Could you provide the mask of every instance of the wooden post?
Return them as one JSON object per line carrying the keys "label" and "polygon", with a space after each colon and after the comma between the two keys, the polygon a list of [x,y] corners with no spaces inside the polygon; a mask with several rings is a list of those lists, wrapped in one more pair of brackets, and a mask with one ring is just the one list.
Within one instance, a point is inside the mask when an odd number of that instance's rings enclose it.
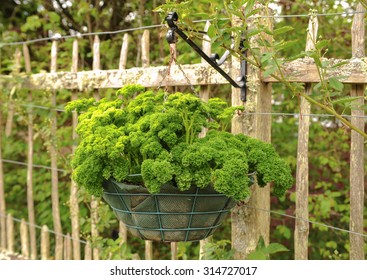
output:
{"label": "wooden post", "polygon": [[[77,185],[73,179],[71,179],[70,200],[70,212],[71,224],[72,228],[71,229],[71,235],[73,239],[72,241],[73,245],[73,260],[81,260],[80,249],[80,242],[79,238],[80,234],[79,211],[78,194],[78,190]],[[75,73],[78,72],[78,41],[76,38],[73,43],[71,72]],[[77,112],[75,110],[72,114],[72,138],[73,142],[72,149],[72,154],[75,154],[77,136],[76,129],[77,124],[78,120]],[[77,100],[78,94],[76,90],[73,90],[72,93],[71,100]]]}
{"label": "wooden post", "polygon": [[145,260],[153,260],[153,245],[152,241],[147,241],[149,240],[145,241]]}
{"label": "wooden post", "polygon": [[[34,146],[33,137],[34,133],[33,128],[33,111],[32,107],[28,107],[28,135],[27,139],[28,145],[27,170],[27,199],[28,215],[28,219],[30,224],[35,224],[35,213],[34,209],[33,188],[33,158]],[[36,229],[35,227],[29,226],[30,238],[30,258],[33,260],[37,259]],[[31,74],[31,64],[29,52],[27,45],[23,43],[23,53],[25,65],[25,70],[27,74]],[[28,91],[28,102],[32,103],[33,99],[32,95],[32,91]]]}
{"label": "wooden post", "polygon": [[92,250],[90,241],[87,241],[86,245],[85,246],[84,256],[84,260],[90,260],[94,259],[92,257]]}
{"label": "wooden post", "polygon": [[71,260],[72,258],[72,244],[71,240],[70,235],[68,232],[64,239],[64,260]]}
{"label": "wooden post", "polygon": [[[205,34],[203,38],[202,47],[203,52],[208,55],[211,55],[211,40],[209,36]],[[200,89],[199,95],[201,99],[207,102],[209,100],[210,94],[210,87],[211,86],[207,85],[205,86],[201,86]],[[211,237],[208,238],[200,241],[200,246],[199,257],[200,261],[205,255],[205,249],[208,242],[210,242],[211,238]],[[203,128],[199,136],[200,137],[205,137],[206,134],[208,130],[207,128]],[[205,26],[204,31],[207,32],[210,26],[210,22],[208,21]],[[205,62],[204,58],[200,61],[205,64]]]}
{"label": "wooden post", "polygon": [[[141,40],[141,46],[142,54],[141,52],[142,63],[142,67],[146,68],[149,67],[150,63],[150,58],[149,53],[150,55],[149,40],[149,30],[144,30]],[[148,260],[152,260],[153,258],[153,246],[152,241],[145,240],[145,259]]]}
{"label": "wooden post", "polygon": [[[94,243],[99,235],[98,228],[97,229],[98,219],[98,211],[99,199],[92,195],[91,200],[91,232],[92,242]],[[93,52],[93,71],[97,71],[101,69],[100,60],[100,41],[98,36],[97,35],[94,37]],[[94,260],[99,260],[99,249],[95,246],[93,246],[92,252],[93,256],[92,256]],[[99,91],[95,89],[94,93],[94,97],[97,101],[98,100],[100,99]]]}
{"label": "wooden post", "polygon": [[28,228],[28,227],[24,219],[21,220],[20,228],[21,246],[21,253],[25,258],[29,259],[30,255],[29,247]]}
{"label": "wooden post", "polygon": [[171,242],[171,260],[177,260],[178,258],[178,243],[176,242]]}
{"label": "wooden post", "polygon": [[[365,172],[364,167],[364,138],[359,134],[352,130],[351,135],[350,168],[350,230],[354,232],[364,233],[364,190],[365,186],[364,181]],[[359,13],[354,16],[352,27],[352,54],[353,58],[361,58],[365,56],[365,23],[364,18],[365,14]],[[364,99],[365,85],[352,85],[351,94],[352,97],[361,97],[352,102],[351,122],[352,124],[363,131],[365,126],[364,114],[364,110],[360,107],[364,105]],[[350,233],[350,260],[362,260],[365,258],[364,247],[364,240],[363,236]],[[357,12],[365,12],[365,9],[361,3],[357,6]]]}
{"label": "wooden post", "polygon": [[120,54],[119,66],[119,70],[126,69],[127,62],[128,48],[129,41],[129,37],[128,33],[125,33],[123,37],[123,41]]}
{"label": "wooden post", "polygon": [[[295,221],[295,237],[294,235],[295,257],[296,260],[308,260],[308,247],[309,225],[307,221],[309,218],[308,212],[309,186],[308,147],[309,141],[309,133],[311,105],[305,98],[300,97],[300,114],[298,134],[297,166],[296,179],[296,209],[295,213],[297,218]],[[314,49],[317,40],[318,24],[317,16],[311,15],[309,22],[306,45],[306,51],[310,51]],[[312,84],[306,82],[305,87],[305,94],[310,95],[312,92]]]}
{"label": "wooden post", "polygon": [[[235,259],[245,259],[248,253],[256,248],[259,238],[262,236],[266,244],[269,243],[270,221],[270,213],[267,211],[261,211],[255,210],[258,208],[270,210],[270,198],[269,185],[262,188],[256,186],[252,188],[252,193],[247,205],[241,206],[236,206],[232,211],[232,248],[235,250]],[[247,101],[245,105],[245,110],[243,115],[234,117],[232,123],[232,133],[236,134],[243,133],[252,137],[255,137],[266,142],[270,142],[271,136],[271,114],[254,115],[254,113],[271,113],[271,85],[260,82],[260,70],[252,65],[248,65],[247,70]],[[250,18],[248,25],[249,30],[258,24],[267,26],[268,29],[272,30],[272,17],[257,18]],[[236,88],[232,88],[232,106],[244,105],[240,98],[240,90]],[[233,58],[232,63],[232,71],[231,75],[233,78],[240,76],[240,68],[238,59]],[[265,14],[267,8],[262,5],[258,4],[253,9],[260,9],[260,16]],[[253,36],[250,42],[254,48],[258,47],[257,42],[258,36]],[[268,40],[272,40],[266,35],[261,35]]]}
{"label": "wooden post", "polygon": [[13,218],[11,214],[8,214],[7,217],[7,223],[6,227],[7,231],[6,236],[7,234],[7,249],[10,253],[14,253],[14,225]]}
{"label": "wooden post", "polygon": [[144,30],[141,41],[142,43],[142,66],[145,67],[149,67],[150,63],[150,45],[149,47],[150,41],[150,35],[149,30]]}
{"label": "wooden post", "polygon": [[[51,139],[49,149],[51,160],[51,176],[52,190],[51,194],[52,198],[52,211],[54,230],[57,234],[55,236],[55,260],[61,260],[63,256],[62,252],[63,248],[62,228],[61,224],[59,202],[59,196],[57,162],[56,133],[57,135],[57,113],[55,109],[50,110],[50,129]],[[52,42],[51,56],[51,60],[50,73],[56,73],[57,67],[57,41]],[[56,106],[56,91],[51,91],[51,105],[54,109]]]}
{"label": "wooden post", "polygon": [[[119,70],[123,70],[126,69],[127,59],[128,52],[129,36],[126,32],[123,37],[123,41],[120,54],[119,66]],[[119,221],[119,236],[121,239],[121,244],[127,242],[127,229],[125,225],[122,221]]]}
{"label": "wooden post", "polygon": [[47,260],[49,259],[50,245],[49,229],[48,228],[46,225],[43,225],[41,231],[41,260]]}
{"label": "wooden post", "polygon": [[0,248],[4,248],[5,249],[7,245],[6,242],[6,203],[5,199],[4,180],[4,174],[2,158],[2,148],[3,126],[3,107],[1,95],[0,96]]}

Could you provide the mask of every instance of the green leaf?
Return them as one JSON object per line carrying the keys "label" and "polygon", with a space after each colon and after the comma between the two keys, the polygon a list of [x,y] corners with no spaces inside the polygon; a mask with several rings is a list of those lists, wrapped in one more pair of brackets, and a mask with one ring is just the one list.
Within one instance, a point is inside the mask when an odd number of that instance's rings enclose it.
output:
{"label": "green leaf", "polygon": [[268,254],[272,254],[280,252],[284,252],[289,251],[284,245],[277,243],[272,243],[268,245],[264,250],[264,252]]}
{"label": "green leaf", "polygon": [[274,53],[271,52],[267,53],[263,53],[261,59],[261,63],[265,63],[267,61],[271,58],[272,58],[273,54]]}
{"label": "green leaf", "polygon": [[250,260],[266,260],[268,259],[267,255],[263,252],[259,251],[253,251],[255,252],[251,252],[248,256],[247,259]]}
{"label": "green leaf", "polygon": [[212,38],[217,34],[216,29],[214,25],[210,25],[208,29],[207,34],[210,38]]}
{"label": "green leaf", "polygon": [[322,41],[318,41],[316,44],[316,49],[320,50],[327,46],[328,44],[329,46],[330,41],[328,40],[320,40]]}
{"label": "green leaf", "polygon": [[276,72],[277,68],[276,66],[272,66],[270,67],[263,72],[263,75],[265,78],[268,77]]}
{"label": "green leaf", "polygon": [[333,77],[332,77],[330,78],[329,79],[329,84],[333,89],[338,91],[342,91],[344,87],[343,83],[340,82],[340,81]]}
{"label": "green leaf", "polygon": [[246,5],[246,6],[244,10],[244,14],[247,18],[248,16],[248,15],[252,10],[255,3],[255,0],[249,0]]}
{"label": "green leaf", "polygon": [[344,104],[344,105],[348,103],[350,103],[363,97],[343,97],[341,98],[340,98],[336,100],[332,101],[333,106],[334,105],[339,104]]}
{"label": "green leaf", "polygon": [[291,26],[285,26],[278,28],[273,31],[274,35],[279,35],[293,30],[295,29]]}

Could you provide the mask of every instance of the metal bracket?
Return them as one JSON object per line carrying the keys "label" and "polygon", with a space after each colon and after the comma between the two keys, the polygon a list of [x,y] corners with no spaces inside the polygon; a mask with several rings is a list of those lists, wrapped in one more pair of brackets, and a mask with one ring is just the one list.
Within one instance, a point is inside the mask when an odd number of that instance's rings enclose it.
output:
{"label": "metal bracket", "polygon": [[246,72],[247,64],[246,60],[241,60],[241,76],[236,79],[235,81],[222,69],[219,66],[223,64],[230,54],[229,50],[226,51],[220,59],[218,54],[214,54],[210,56],[207,55],[180,29],[178,27],[175,23],[178,19],[178,14],[175,12],[170,12],[166,18],[167,23],[170,28],[167,33],[166,37],[168,44],[173,44],[177,42],[176,33],[186,42],[206,61],[215,69],[233,86],[241,89],[241,101],[246,102],[247,91],[246,82]]}

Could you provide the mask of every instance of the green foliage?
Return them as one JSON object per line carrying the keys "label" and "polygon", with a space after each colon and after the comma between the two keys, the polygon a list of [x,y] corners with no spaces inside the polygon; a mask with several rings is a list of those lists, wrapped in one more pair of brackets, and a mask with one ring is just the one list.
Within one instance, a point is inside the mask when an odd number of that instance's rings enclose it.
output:
{"label": "green foliage", "polygon": [[[172,182],[181,190],[188,190],[193,184],[203,189],[211,183],[218,192],[239,200],[250,196],[250,184],[249,173],[256,173],[259,185],[264,187],[267,183],[274,182],[274,193],[281,197],[292,185],[293,181],[289,167],[279,157],[272,145],[241,135],[235,135],[219,130],[227,126],[234,113],[243,107],[228,107],[225,102],[215,98],[206,103],[192,94],[175,93],[168,95],[161,91],[155,92],[150,90],[142,92],[142,86],[130,85],[118,90],[118,95],[122,95],[122,99],[106,100],[95,102],[89,99],[71,102],[66,107],[66,111],[86,109],[79,117],[77,131],[81,140],[72,161],[74,179],[91,193],[97,195],[102,194],[102,182],[110,178],[125,182],[131,173],[141,173],[145,185],[150,192],[157,193],[163,184]],[[198,137],[203,127],[210,128],[204,139]]]}
{"label": "green foliage", "polygon": [[272,243],[266,246],[263,238],[261,237],[260,236],[256,249],[247,256],[248,261],[249,260],[269,260],[273,254],[279,253],[281,252],[285,252],[289,251],[284,245],[277,243]]}
{"label": "green foliage", "polygon": [[205,244],[204,250],[202,258],[204,260],[232,260],[234,257],[234,251],[231,247],[231,241],[229,240],[221,240],[217,241],[210,241]]}

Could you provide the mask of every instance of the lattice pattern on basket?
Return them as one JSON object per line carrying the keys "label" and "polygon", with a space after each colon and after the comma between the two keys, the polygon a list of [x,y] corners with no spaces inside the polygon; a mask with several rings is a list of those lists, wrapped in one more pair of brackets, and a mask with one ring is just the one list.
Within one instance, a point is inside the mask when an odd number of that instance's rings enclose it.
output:
{"label": "lattice pattern on basket", "polygon": [[235,204],[234,200],[216,192],[210,187],[204,189],[194,188],[184,192],[180,192],[174,186],[166,185],[162,187],[162,192],[158,194],[150,195],[144,187],[133,185],[127,185],[110,180],[105,183],[104,198],[114,211],[119,220],[123,221],[132,234],[146,240],[153,240],[169,242],[186,241],[195,241],[203,239],[211,235],[220,225],[229,211]]}

